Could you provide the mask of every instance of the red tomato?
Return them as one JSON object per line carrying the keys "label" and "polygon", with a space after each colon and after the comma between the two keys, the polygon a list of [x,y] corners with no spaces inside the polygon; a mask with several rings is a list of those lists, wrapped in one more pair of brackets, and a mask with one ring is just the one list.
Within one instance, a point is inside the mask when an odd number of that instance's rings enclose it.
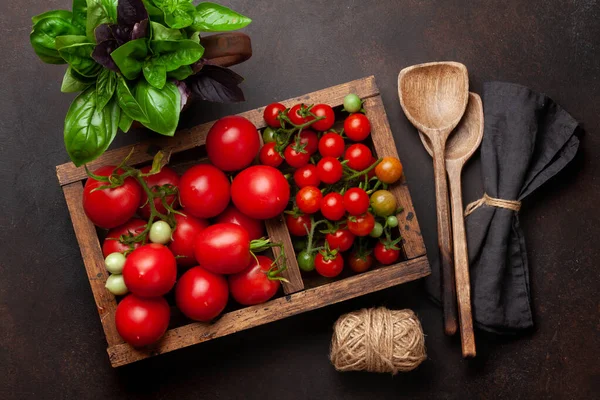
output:
{"label": "red tomato", "polygon": [[360,113],[355,113],[348,116],[344,122],[344,131],[348,138],[354,141],[363,141],[369,136],[371,129],[370,123],[368,118],[364,114]]}
{"label": "red tomato", "polygon": [[308,164],[310,158],[310,154],[304,149],[301,150],[297,149],[295,144],[289,144],[284,151],[284,156],[286,161],[290,166],[294,168],[298,168]]}
{"label": "red tomato", "polygon": [[234,178],[231,189],[233,202],[240,211],[250,217],[257,219],[267,219],[272,218],[282,213],[285,209],[288,203],[290,196],[290,186],[283,174],[278,170],[272,167],[266,166],[252,166],[241,172]]}
{"label": "red tomato", "polygon": [[345,144],[344,140],[341,135],[333,132],[330,132],[323,135],[319,141],[318,147],[320,154],[324,157],[332,157],[337,158],[342,156],[344,152]]}
{"label": "red tomato", "polygon": [[[102,228],[109,229],[116,227],[125,223],[132,218],[140,204],[142,193],[142,189],[133,177],[127,177],[121,186],[111,189],[93,190],[97,188],[109,184],[106,182],[101,182],[89,177],[85,185],[83,193],[83,207],[86,214],[91,221],[96,225]],[[110,176],[116,168],[115,166],[105,166],[93,171],[94,174],[100,176]],[[117,172],[124,172],[120,170]]]}
{"label": "red tomato", "polygon": [[175,296],[176,304],[183,314],[189,318],[197,321],[208,322],[218,316],[224,309],[227,303],[229,294],[227,280],[222,276],[206,270],[199,266],[195,266],[189,270],[180,277],[175,290]]}
{"label": "red tomato", "polygon": [[285,219],[288,230],[292,235],[297,236],[307,236],[308,232],[311,228],[311,221],[310,217],[305,214],[302,214],[296,217],[289,214],[285,214]]}
{"label": "red tomato", "polygon": [[347,225],[350,232],[357,236],[366,236],[372,231],[375,224],[375,219],[371,213],[368,212],[360,216],[355,216],[348,219]]}
{"label": "red tomato", "polygon": [[221,213],[228,206],[230,199],[230,184],[226,175],[221,170],[211,165],[205,164],[202,164],[191,167],[181,176],[179,188],[181,205],[185,208],[185,211],[196,217],[203,218],[211,218]]}
{"label": "red tomato", "polygon": [[229,116],[220,119],[212,126],[207,135],[206,140],[206,149],[209,159],[215,166],[224,171],[235,171],[240,170],[249,166],[259,153],[260,141],[259,133],[254,125],[250,121],[243,117],[237,116]]}
{"label": "red tomato", "polygon": [[102,245],[103,256],[106,258],[109,254],[116,252],[124,253],[129,250],[133,250],[139,247],[141,243],[134,243],[131,245],[122,244],[118,239],[123,235],[130,236],[135,236],[143,232],[146,227],[147,222],[140,219],[134,218],[124,224],[109,231]]}
{"label": "red tomato", "polygon": [[174,256],[180,256],[176,258],[177,264],[184,267],[190,267],[196,265],[194,250],[195,239],[198,234],[210,225],[205,219],[198,219],[190,215],[184,216],[177,214],[175,214],[176,227],[172,234],[172,240],[169,247]]}
{"label": "red tomato", "polygon": [[280,121],[278,117],[280,113],[286,110],[286,108],[283,104],[279,103],[271,103],[264,109],[263,116],[266,123],[270,126],[274,128],[281,128],[282,126]]}
{"label": "red tomato", "polygon": [[294,180],[296,184],[300,189],[306,186],[317,186],[320,184],[320,180],[318,176],[318,171],[316,166],[312,164],[308,164],[297,169],[294,173]]}
{"label": "red tomato", "polygon": [[376,260],[380,263],[384,265],[388,265],[394,263],[399,259],[400,255],[400,251],[392,248],[388,248],[380,241],[378,241],[374,249],[374,253]]}
{"label": "red tomato", "polygon": [[232,223],[240,226],[245,229],[248,233],[250,240],[254,240],[262,238],[265,234],[265,227],[263,221],[249,217],[237,209],[234,205],[230,205],[227,209],[216,218],[216,223]]}
{"label": "red tomato", "polygon": [[315,268],[318,273],[323,276],[331,278],[337,276],[341,273],[343,269],[344,263],[342,256],[338,254],[338,255],[333,256],[329,259],[325,259],[322,253],[319,252],[315,257]]}
{"label": "red tomato", "polygon": [[343,174],[343,168],[340,162],[336,158],[332,157],[323,157],[317,164],[319,179],[323,182],[327,184],[333,184],[337,182],[342,178]]}
{"label": "red tomato", "polygon": [[315,213],[320,210],[322,198],[323,198],[321,191],[317,187],[311,186],[306,186],[300,189],[296,195],[296,200],[297,206],[303,213],[307,214],[311,214]]}
{"label": "red tomato", "polygon": [[317,117],[325,117],[324,119],[314,122],[311,127],[319,131],[325,131],[331,128],[335,121],[335,115],[333,109],[329,105],[323,104],[316,104],[311,108],[311,112]]}
{"label": "red tomato", "polygon": [[314,117],[310,115],[310,112],[304,104],[295,104],[289,111],[288,116],[291,122],[296,125],[301,125],[309,121],[314,120]]}
{"label": "red tomato", "polygon": [[127,288],[134,294],[141,297],[155,297],[164,295],[171,290],[175,283],[177,275],[177,267],[175,258],[168,248],[160,244],[151,243],[140,247],[127,256],[123,271],[123,277]]}
{"label": "red tomato", "polygon": [[115,314],[115,322],[118,333],[125,341],[134,347],[142,347],[153,343],[159,340],[164,334],[168,327],[170,316],[170,308],[166,300],[162,297],[150,298],[142,298],[130,293],[118,305]]}
{"label": "red tomato", "polygon": [[363,214],[368,211],[369,206],[370,202],[369,195],[363,189],[357,188],[350,188],[344,195],[343,199],[343,203],[345,208],[349,214],[354,216]]}
{"label": "red tomato", "polygon": [[371,268],[374,262],[373,258],[374,257],[370,254],[361,255],[356,252],[352,252],[348,259],[348,263],[352,271],[357,273],[361,273],[366,271]]}
{"label": "red tomato", "polygon": [[[376,168],[374,168],[367,173],[369,179],[370,179],[376,176]],[[373,165],[377,160],[376,158],[372,156],[370,161],[370,165],[369,166]]]}
{"label": "red tomato", "polygon": [[326,219],[333,221],[338,221],[344,216],[346,211],[343,205],[343,197],[341,194],[333,192],[325,195],[321,203],[321,212]]}
{"label": "red tomato", "polygon": [[248,232],[240,226],[232,223],[218,223],[205,229],[196,237],[195,244],[195,255],[199,265],[211,272],[221,274],[231,274],[239,272],[248,266],[251,260],[250,245],[250,240]]}
{"label": "red tomato", "polygon": [[280,166],[283,162],[283,159],[279,153],[276,149],[276,142],[271,142],[265,144],[260,150],[259,155],[259,159],[261,164],[270,166],[276,168]]}
{"label": "red tomato", "polygon": [[258,263],[254,260],[242,271],[236,274],[230,275],[228,279],[231,294],[236,301],[243,305],[253,305],[263,303],[272,298],[277,292],[280,286],[280,281],[276,279],[276,275],[272,275],[269,271],[271,269],[273,261],[269,257],[257,255]]}
{"label": "red tomato", "polygon": [[302,131],[299,135],[300,140],[300,144],[305,145],[304,149],[311,155],[317,152],[318,148],[318,144],[319,140],[317,134],[311,130],[307,129]]}
{"label": "red tomato", "polygon": [[347,165],[354,170],[361,171],[368,168],[371,164],[372,152],[367,146],[360,144],[353,144],[346,150],[344,158],[348,161]]}
{"label": "red tomato", "polygon": [[354,243],[355,235],[347,229],[341,228],[332,233],[326,233],[325,239],[329,245],[329,248],[333,250],[337,248],[340,252],[344,252],[350,249]]}
{"label": "red tomato", "polygon": [[[169,185],[177,189],[179,182],[179,176],[175,171],[167,166],[164,166],[159,173],[143,177],[144,180],[148,186],[153,192],[157,192],[160,186]],[[147,219],[150,217],[150,206],[147,204],[148,200],[146,193],[142,192],[141,208],[137,211],[141,216]],[[167,204],[176,209],[179,205],[177,201],[177,196],[175,194],[164,197]],[[165,214],[167,213],[166,207],[164,207],[160,198],[154,198],[154,205],[158,212]],[[140,168],[141,173],[148,173],[151,169],[152,165]]]}

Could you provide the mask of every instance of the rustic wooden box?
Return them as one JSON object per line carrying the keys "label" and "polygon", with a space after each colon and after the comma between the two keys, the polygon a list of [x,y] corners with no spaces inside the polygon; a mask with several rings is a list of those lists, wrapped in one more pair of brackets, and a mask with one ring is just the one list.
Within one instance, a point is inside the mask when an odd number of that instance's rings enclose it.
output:
{"label": "rustic wooden box", "polygon": [[[63,190],[108,345],[108,352],[112,366],[116,367],[230,334],[359,296],[429,275],[430,270],[422,237],[407,185],[404,179],[390,188],[397,198],[404,211],[398,215],[400,231],[404,239],[402,243],[404,260],[394,265],[377,267],[365,273],[355,275],[344,274],[338,279],[325,279],[314,276],[303,279],[298,268],[292,243],[282,218],[265,221],[268,234],[274,242],[283,242],[288,261],[288,268],[285,275],[289,282],[283,286],[284,295],[263,304],[227,311],[213,323],[189,323],[189,319],[180,326],[172,327],[157,344],[141,349],[135,349],[123,341],[116,330],[114,317],[117,301],[113,295],[104,288],[108,273],[105,268],[99,237],[95,227],[85,215],[82,205],[83,185],[87,177],[83,167],[77,168],[71,162],[56,167],[58,179]],[[286,107],[301,102],[308,104],[325,103],[335,107],[341,106],[345,94],[355,93],[364,100],[364,109],[372,124],[372,144],[377,157],[398,156],[387,118],[375,79],[371,76],[287,100],[282,102]],[[210,122],[190,129],[179,131],[173,138],[157,137],[137,144],[109,151],[87,166],[92,170],[103,165],[116,165],[134,148],[129,165],[148,163],[159,149],[175,154],[196,149],[204,145],[206,134],[214,122]],[[266,127],[262,117],[263,107],[239,114],[249,119],[260,129]]]}

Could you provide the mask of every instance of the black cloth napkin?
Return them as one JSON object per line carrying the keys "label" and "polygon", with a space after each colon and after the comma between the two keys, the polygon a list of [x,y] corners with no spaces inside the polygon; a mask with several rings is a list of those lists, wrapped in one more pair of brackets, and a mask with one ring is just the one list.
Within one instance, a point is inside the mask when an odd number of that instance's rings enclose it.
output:
{"label": "black cloth napkin", "polygon": [[[494,198],[521,201],[541,185],[557,173],[573,159],[579,146],[579,140],[575,133],[578,123],[565,111],[546,95],[537,93],[524,86],[500,82],[492,82],[484,85],[484,135],[481,147],[482,177],[485,193]],[[524,236],[520,226],[518,212],[507,209],[483,205],[466,217],[466,227],[470,264],[472,304],[474,320],[481,329],[498,333],[514,333],[533,326],[529,278],[529,268]],[[434,298],[440,298],[440,282],[439,259],[433,259],[432,275],[425,284]]]}

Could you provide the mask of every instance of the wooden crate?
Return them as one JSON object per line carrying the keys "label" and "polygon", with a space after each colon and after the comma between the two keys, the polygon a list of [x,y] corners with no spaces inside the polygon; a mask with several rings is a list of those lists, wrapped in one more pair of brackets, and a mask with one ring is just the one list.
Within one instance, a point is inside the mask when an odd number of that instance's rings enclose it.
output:
{"label": "wooden crate", "polygon": [[[83,167],[76,168],[71,162],[56,167],[59,182],[62,187],[107,342],[111,366],[116,367],[230,334],[393,286],[427,276],[430,270],[422,237],[407,185],[404,180],[390,187],[404,211],[398,215],[403,248],[404,261],[356,275],[346,275],[339,279],[312,279],[304,281],[299,270],[291,240],[282,217],[266,221],[267,233],[274,242],[284,242],[284,250],[288,259],[288,268],[285,275],[289,282],[283,287],[284,295],[263,304],[242,308],[227,312],[214,322],[208,323],[193,322],[169,329],[159,343],[140,349],[135,349],[121,339],[116,329],[114,316],[118,300],[103,287],[109,274],[105,268],[99,237],[95,227],[86,216],[82,207],[83,185],[87,177]],[[281,102],[288,107],[300,102],[308,104],[325,103],[333,107],[339,107],[348,93],[355,93],[364,100],[364,109],[372,124],[372,138],[374,151],[378,157],[389,156],[398,157],[395,144],[375,79],[371,76],[287,100]],[[104,165],[116,165],[134,148],[129,164],[134,165],[148,163],[159,149],[175,154],[199,148],[204,145],[207,133],[214,121],[181,131],[172,138],[156,137],[134,145],[108,151],[87,166],[92,170]],[[262,107],[239,114],[251,121],[260,129],[265,127]]]}

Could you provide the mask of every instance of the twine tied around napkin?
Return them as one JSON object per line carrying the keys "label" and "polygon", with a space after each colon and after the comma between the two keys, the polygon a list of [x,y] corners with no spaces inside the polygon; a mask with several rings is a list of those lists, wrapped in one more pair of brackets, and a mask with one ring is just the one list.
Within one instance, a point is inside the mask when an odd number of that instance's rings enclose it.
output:
{"label": "twine tied around napkin", "polygon": [[516,212],[520,210],[521,206],[521,202],[516,200],[509,200],[494,198],[490,196],[486,193],[484,193],[483,197],[480,199],[468,204],[465,210],[464,214],[465,218],[482,205],[486,205],[494,207],[510,209]]}

